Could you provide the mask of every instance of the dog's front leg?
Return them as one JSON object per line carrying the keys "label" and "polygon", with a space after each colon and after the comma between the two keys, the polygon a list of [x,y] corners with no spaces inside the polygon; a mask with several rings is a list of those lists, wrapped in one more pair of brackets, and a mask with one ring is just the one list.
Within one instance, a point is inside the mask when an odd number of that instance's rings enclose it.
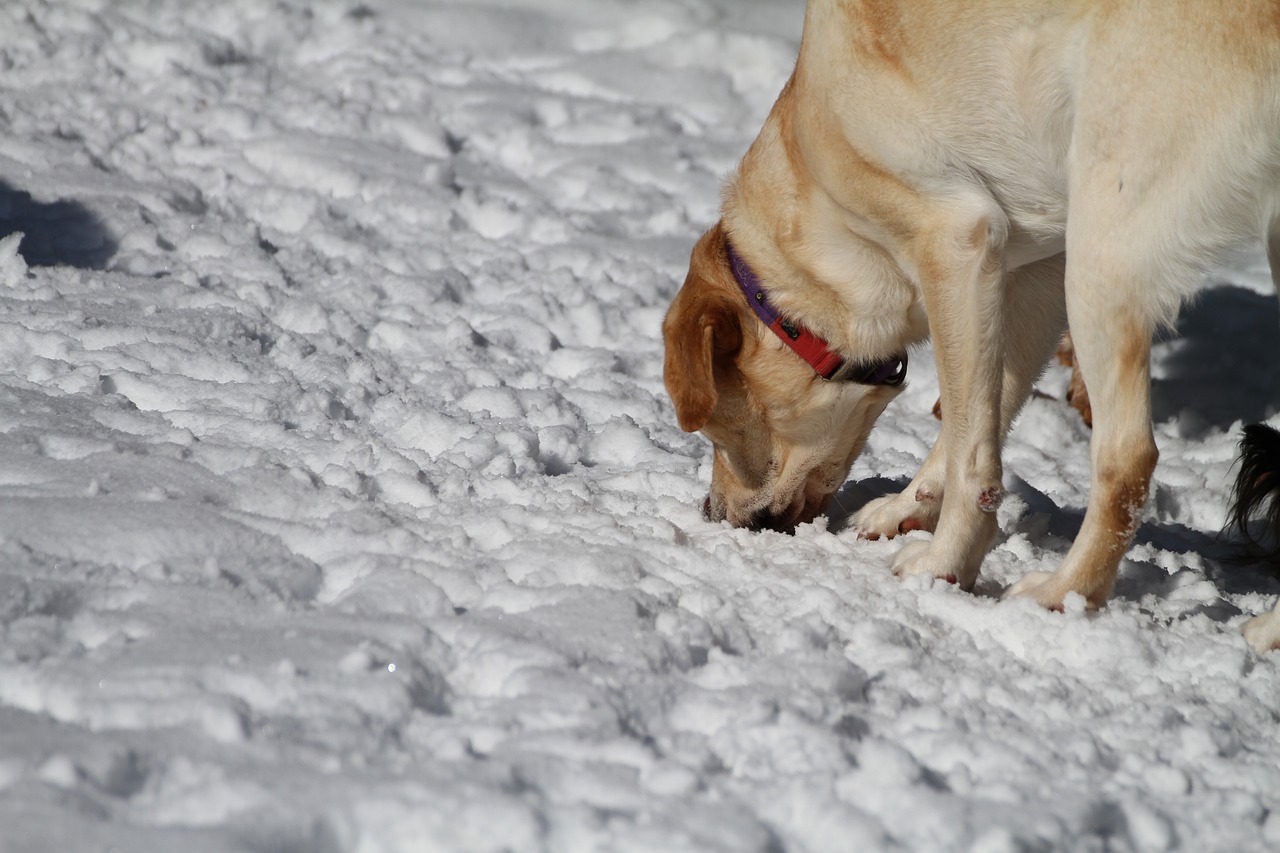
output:
{"label": "dog's front leg", "polygon": [[984,198],[965,212],[948,214],[940,225],[928,229],[916,254],[918,276],[928,314],[945,414],[942,426],[945,464],[944,496],[934,538],[929,543],[911,543],[900,552],[893,566],[896,574],[929,574],[952,581],[967,589],[974,586],[982,560],[996,533],[995,511],[1002,497],[1000,450],[1005,349],[1004,335],[1003,244],[1007,221],[992,200]]}
{"label": "dog's front leg", "polygon": [[1094,424],[1091,442],[1092,472],[1090,496],[1084,522],[1065,560],[1053,574],[1031,573],[1012,586],[1005,596],[1029,597],[1052,609],[1061,609],[1068,593],[1079,593],[1090,607],[1100,607],[1110,595],[1121,559],[1135,533],[1158,456],[1150,425],[1149,360],[1151,328],[1134,315],[1115,306],[1115,312],[1092,312],[1093,327],[1083,335],[1075,330],[1076,346],[1093,402]]}
{"label": "dog's front leg", "polygon": [[[1158,455],[1152,432],[1149,378],[1149,357],[1155,318],[1160,316],[1152,270],[1142,268],[1142,253],[1116,236],[1125,233],[1122,224],[1104,215],[1110,208],[1085,204],[1091,196],[1073,193],[1073,216],[1089,224],[1074,232],[1068,225],[1067,305],[1077,358],[1090,391],[1093,413],[1093,430],[1090,447],[1092,476],[1089,500],[1083,525],[1064,561],[1053,574],[1031,573],[1012,586],[1005,596],[1029,597],[1052,609],[1062,609],[1064,598],[1072,592],[1083,596],[1090,607],[1100,607],[1112,591],[1120,561],[1136,531]],[[1168,269],[1180,259],[1168,255]]]}
{"label": "dog's front leg", "polygon": [[[1065,256],[1059,255],[1026,265],[1007,274],[1003,284],[1004,298],[1004,366],[1000,407],[1000,437],[1006,436],[1066,323],[1066,312],[1063,297]],[[944,428],[915,477],[901,493],[871,500],[854,516],[853,525],[862,538],[876,539],[914,530],[935,531],[941,510],[946,474],[946,432]]]}

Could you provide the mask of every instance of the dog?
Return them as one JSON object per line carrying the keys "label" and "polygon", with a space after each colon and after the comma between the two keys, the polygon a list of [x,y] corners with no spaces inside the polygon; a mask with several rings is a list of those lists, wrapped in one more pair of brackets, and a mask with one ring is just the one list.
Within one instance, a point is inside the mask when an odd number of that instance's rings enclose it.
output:
{"label": "dog", "polygon": [[851,520],[859,535],[875,539],[917,529],[934,532],[931,541],[911,541],[895,556],[894,573],[937,577],[971,590],[997,533],[1004,437],[1068,321],[1092,416],[1090,497],[1081,531],[1054,573],[1029,573],[1004,593],[1059,610],[1072,594],[1094,609],[1105,604],[1139,521],[1158,456],[1151,424],[1149,356],[1153,332],[1170,324],[1213,260],[1231,245],[1261,237],[1280,286],[1280,5],[1272,0],[809,0],[796,69],[725,189],[720,219],[693,247],[689,272],[664,321],[664,379],[682,429],[702,432],[715,446],[706,517],[746,528],[789,531],[822,513],[846,477],[877,418],[901,389],[911,347],[932,338],[944,414],[940,437],[905,491],[868,502]]}

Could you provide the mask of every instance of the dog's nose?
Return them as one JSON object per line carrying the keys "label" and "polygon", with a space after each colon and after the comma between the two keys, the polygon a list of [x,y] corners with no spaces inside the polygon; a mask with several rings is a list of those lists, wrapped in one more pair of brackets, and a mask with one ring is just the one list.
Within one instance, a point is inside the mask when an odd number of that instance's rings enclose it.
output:
{"label": "dog's nose", "polygon": [[765,508],[758,511],[754,514],[747,525],[748,529],[754,531],[771,530],[790,534],[794,532],[794,525],[789,523],[782,517]]}

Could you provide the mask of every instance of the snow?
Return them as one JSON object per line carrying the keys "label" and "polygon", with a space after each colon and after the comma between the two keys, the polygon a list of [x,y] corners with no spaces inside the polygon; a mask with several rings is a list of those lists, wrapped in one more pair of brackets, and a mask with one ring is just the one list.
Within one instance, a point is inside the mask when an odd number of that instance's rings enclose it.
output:
{"label": "snow", "polygon": [[1010,439],[1000,537],[974,595],[887,571],[900,543],[857,541],[845,523],[862,502],[905,484],[937,433],[929,353],[915,354],[911,386],[883,417],[831,515],[789,537],[709,525],[699,514],[711,472],[707,442],[680,432],[662,386],[660,323],[698,233],[715,219],[721,180],[748,145],[792,65],[803,11],[799,0],[341,0],[217,3],[12,0],[0,6],[0,768],[0,851],[834,850],[1260,850],[1280,846],[1280,655],[1255,656],[1238,627],[1274,603],[1280,583],[1218,539],[1240,421],[1277,419],[1276,309],[1262,253],[1252,248],[1209,276],[1207,292],[1154,354],[1155,407],[1161,462],[1143,524],[1106,610],[1053,614],[997,595],[1025,571],[1053,569],[1080,523],[1088,479],[1087,431],[1060,398],[1068,377],[1051,366]]}

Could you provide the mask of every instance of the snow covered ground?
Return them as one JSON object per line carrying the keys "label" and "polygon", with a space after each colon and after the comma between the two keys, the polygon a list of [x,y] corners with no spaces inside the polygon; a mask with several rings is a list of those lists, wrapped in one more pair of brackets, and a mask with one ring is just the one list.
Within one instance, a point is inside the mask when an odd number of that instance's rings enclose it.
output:
{"label": "snow covered ground", "polygon": [[1163,455],[1144,523],[1105,612],[1053,614],[996,597],[1026,569],[1051,569],[1064,553],[1085,504],[1088,433],[1060,398],[1067,376],[1051,367],[1010,440],[1002,533],[975,594],[889,576],[896,543],[858,541],[843,525],[861,502],[906,483],[937,431],[929,353],[913,358],[912,386],[884,417],[832,515],[790,537],[707,524],[698,512],[711,474],[707,443],[679,431],[662,387],[659,324],[697,234],[715,218],[720,180],[747,146],[791,67],[802,16],[801,0],[231,0],[219,3],[5,0],[0,18],[0,851],[813,850],[1261,850],[1280,846],[1280,655],[1254,656],[1237,626],[1272,604],[1280,585],[1257,566],[1233,565],[1218,537],[1239,422],[1271,417],[1280,398],[1276,304],[1257,250],[1225,267],[1155,356],[1157,436]]}

